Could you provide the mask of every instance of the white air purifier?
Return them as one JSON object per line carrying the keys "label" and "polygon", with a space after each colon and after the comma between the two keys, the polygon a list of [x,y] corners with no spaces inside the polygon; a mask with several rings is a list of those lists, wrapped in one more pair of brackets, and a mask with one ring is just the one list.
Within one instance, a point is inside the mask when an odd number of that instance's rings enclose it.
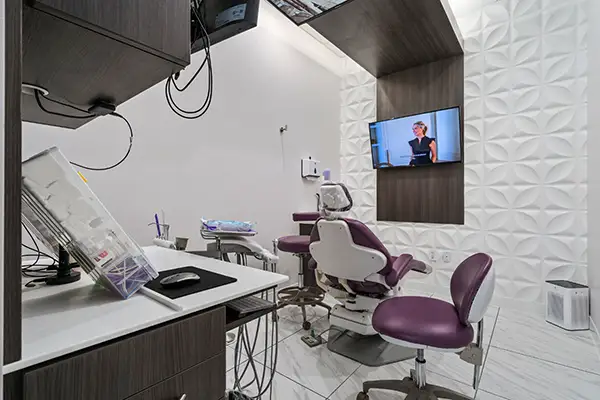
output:
{"label": "white air purifier", "polygon": [[563,280],[546,281],[546,321],[569,331],[584,330],[588,330],[590,326],[590,310],[589,287],[572,282]]}

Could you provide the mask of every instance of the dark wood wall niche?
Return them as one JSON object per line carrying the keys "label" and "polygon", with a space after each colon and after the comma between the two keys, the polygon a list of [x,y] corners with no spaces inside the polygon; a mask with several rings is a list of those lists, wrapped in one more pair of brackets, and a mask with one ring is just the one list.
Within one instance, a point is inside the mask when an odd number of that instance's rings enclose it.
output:
{"label": "dark wood wall niche", "polygon": [[[442,0],[349,0],[340,6],[312,20],[308,24],[374,76],[378,78],[377,101],[377,121],[459,106],[461,111],[461,144],[464,130],[464,55],[460,36],[454,29],[452,15],[447,13]],[[383,221],[464,224],[464,164],[458,163],[432,167],[384,169],[377,171],[377,219]]]}
{"label": "dark wood wall niche", "polygon": [[339,7],[307,23],[347,55],[373,75],[379,77],[412,67],[457,55],[463,54],[463,50],[446,12],[440,0],[350,0]]}
{"label": "dark wood wall niche", "polygon": [[[377,171],[377,220],[388,221],[457,224],[464,224],[464,163],[408,168],[382,169]],[[464,143],[464,57],[460,55],[403,71],[380,78],[377,83],[377,120],[382,120],[456,106],[460,106],[461,148]]]}

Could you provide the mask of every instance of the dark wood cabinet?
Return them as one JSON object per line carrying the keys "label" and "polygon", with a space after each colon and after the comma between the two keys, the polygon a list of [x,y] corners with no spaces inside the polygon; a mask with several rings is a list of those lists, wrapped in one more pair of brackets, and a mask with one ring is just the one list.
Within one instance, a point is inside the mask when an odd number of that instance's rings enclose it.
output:
{"label": "dark wood cabinet", "polygon": [[127,399],[128,400],[179,400],[185,395],[185,400],[220,400],[225,392],[226,384],[225,379],[226,375],[225,356],[222,354],[187,370],[138,394]]}
{"label": "dark wood cabinet", "polygon": [[[109,399],[122,400],[141,392],[177,375],[183,375],[158,391],[184,388],[193,394],[196,385],[203,385],[209,382],[211,390],[219,389],[219,393],[210,399],[218,399],[224,394],[225,365],[225,308],[221,307],[214,310],[183,319],[83,353],[24,372],[23,387],[25,400],[104,400]],[[186,375],[182,374],[196,366],[200,367]],[[197,377],[200,381],[194,385],[192,377]],[[162,397],[140,397],[143,398],[162,399]],[[209,359],[210,363],[202,364]]]}
{"label": "dark wood cabinet", "polygon": [[175,0],[163,1],[141,0],[39,0],[29,1],[30,5],[34,8],[82,26],[114,39],[122,41],[156,55],[184,66],[188,64],[190,60],[190,0]]}
{"label": "dark wood cabinet", "polygon": [[[187,66],[190,61],[190,0],[124,0],[45,0],[29,1],[23,8],[23,82],[40,86],[49,91],[49,97],[86,110],[98,100],[106,101],[117,106]],[[41,110],[33,96],[24,94],[22,98],[22,120],[72,128],[76,128],[92,120],[67,118],[48,114]],[[75,110],[42,100],[48,110],[69,115],[86,115]]]}

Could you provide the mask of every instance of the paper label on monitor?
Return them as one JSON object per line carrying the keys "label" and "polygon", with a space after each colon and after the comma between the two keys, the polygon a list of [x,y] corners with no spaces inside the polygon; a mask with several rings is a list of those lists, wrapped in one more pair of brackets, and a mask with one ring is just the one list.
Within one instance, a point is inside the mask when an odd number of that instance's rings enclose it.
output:
{"label": "paper label on monitor", "polygon": [[246,4],[242,4],[235,6],[231,7],[218,14],[215,21],[215,27],[218,28],[227,24],[234,21],[241,20],[245,19],[246,8]]}
{"label": "paper label on monitor", "polygon": [[100,251],[93,257],[96,264],[102,267],[107,263],[113,260],[114,256],[110,250],[108,249],[104,249]]}

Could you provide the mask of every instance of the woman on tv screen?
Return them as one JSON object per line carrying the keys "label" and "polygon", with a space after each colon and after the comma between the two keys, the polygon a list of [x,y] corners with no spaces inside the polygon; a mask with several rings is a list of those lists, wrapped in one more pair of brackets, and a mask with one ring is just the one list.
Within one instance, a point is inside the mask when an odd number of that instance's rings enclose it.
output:
{"label": "woman on tv screen", "polygon": [[411,160],[409,165],[414,166],[425,165],[435,163],[437,162],[437,152],[435,139],[430,138],[426,136],[428,129],[427,125],[423,121],[418,121],[414,123],[412,128],[415,139],[408,142],[411,147],[412,153]]}

